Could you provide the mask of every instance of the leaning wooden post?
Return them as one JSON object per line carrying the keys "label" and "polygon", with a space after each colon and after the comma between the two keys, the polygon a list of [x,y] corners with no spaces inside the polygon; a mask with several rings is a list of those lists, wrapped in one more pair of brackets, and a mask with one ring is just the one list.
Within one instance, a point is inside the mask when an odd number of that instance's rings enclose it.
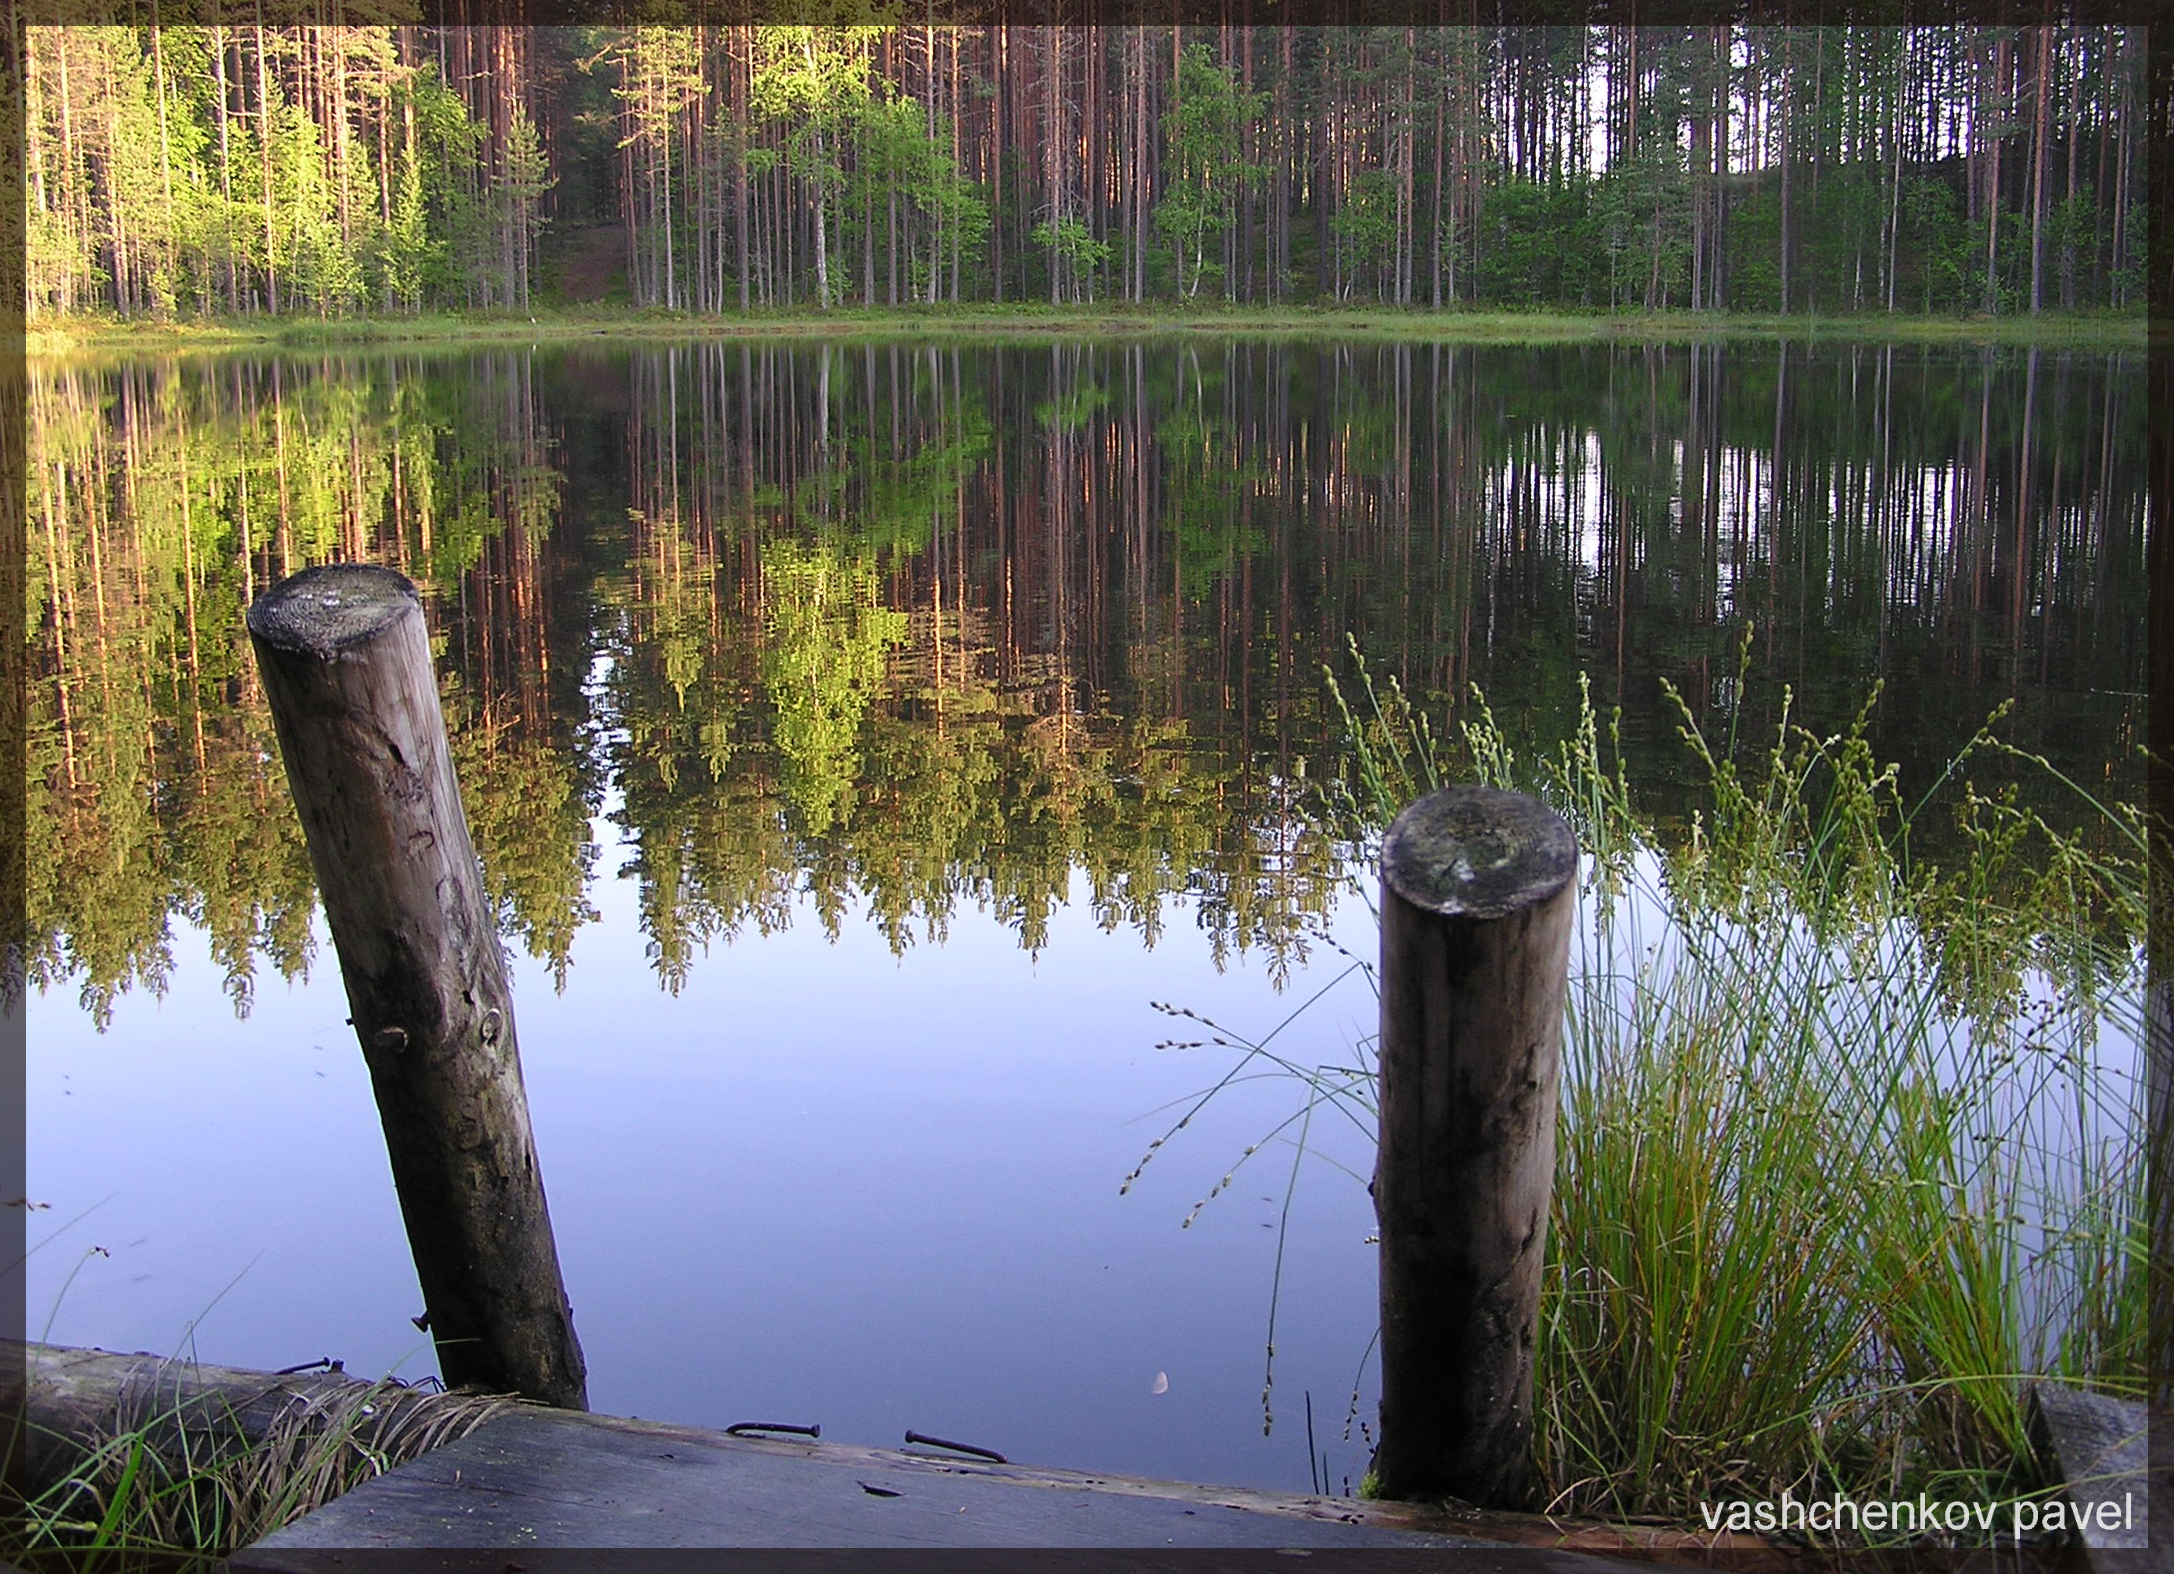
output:
{"label": "leaning wooden post", "polygon": [[1454,1497],[1492,1507],[1519,1507],[1527,1488],[1532,1432],[1534,1349],[1551,1191],[1568,945],[1575,904],[1576,843],[1566,822],[1535,799],[1490,788],[1461,786],[1434,793],[1409,806],[1391,826],[1382,855],[1378,1161],[1374,1191],[1380,1227],[1382,1398],[1375,1471],[1380,1492],[1390,1498]]}
{"label": "leaning wooden post", "polygon": [[586,1409],[585,1366],[572,1324],[533,1143],[499,938],[487,906],[447,744],[425,622],[414,586],[398,572],[359,564],[310,568],[268,589],[249,609],[248,624],[379,1111],[444,1383],[515,1393],[561,1408]]}

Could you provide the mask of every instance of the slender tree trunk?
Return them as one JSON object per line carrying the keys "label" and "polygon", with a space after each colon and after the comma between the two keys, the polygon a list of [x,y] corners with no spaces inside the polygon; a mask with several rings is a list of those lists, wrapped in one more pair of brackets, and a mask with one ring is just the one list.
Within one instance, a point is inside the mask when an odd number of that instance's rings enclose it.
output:
{"label": "slender tree trunk", "polygon": [[993,285],[996,304],[1005,300],[1004,200],[1003,181],[1004,151],[1004,106],[1008,100],[1008,29],[999,26],[992,31],[992,45],[999,88],[988,104],[990,124],[988,165],[992,188],[991,228]]}
{"label": "slender tree trunk", "polygon": [[2050,59],[2053,29],[2042,25],[2034,30],[2037,50],[2034,90],[2032,168],[2031,175],[2031,233],[2030,312],[2034,316],[2042,313],[2044,185],[2048,130],[2048,98]]}
{"label": "slender tree trunk", "polygon": [[815,172],[811,181],[813,189],[813,245],[820,309],[827,311],[831,303],[827,248],[828,244],[826,226],[827,192],[823,173],[826,154],[823,136],[818,132],[811,138],[815,154]]}
{"label": "slender tree trunk", "polygon": [[2109,265],[2109,294],[2113,305],[2118,307],[2128,305],[2128,292],[2121,276],[2128,259],[2128,211],[2130,206],[2132,127],[2135,116],[2134,95],[2125,47],[2118,68],[2120,75],[2118,130],[2115,134],[2117,149]]}
{"label": "slender tree trunk", "polygon": [[1908,101],[1909,57],[1909,39],[1906,33],[1900,46],[1901,53],[1896,75],[1895,105],[1888,119],[1888,130],[1892,145],[1892,172],[1885,252],[1885,310],[1891,316],[1895,311],[1896,281],[1899,247],[1899,213],[1903,158],[1903,123]]}
{"label": "slender tree trunk", "polygon": [[[1449,93],[1439,90],[1430,95],[1434,99],[1430,287],[1430,307],[1439,311],[1443,305],[1444,235],[1444,155],[1445,125],[1444,102]],[[1459,45],[1459,67],[1456,78],[1459,135],[1461,140],[1464,105],[1462,96],[1463,82],[1461,45]],[[1438,53],[1437,66],[1442,64]]]}
{"label": "slender tree trunk", "polygon": [[2067,114],[2065,118],[2066,166],[2063,190],[2063,201],[2066,214],[2061,233],[2061,301],[2064,311],[2075,307],[2076,265],[2077,257],[2075,211],[2080,133],[2081,68],[2065,85]]}
{"label": "slender tree trunk", "polygon": [[329,38],[333,59],[330,109],[332,114],[333,154],[336,172],[337,215],[343,245],[352,255],[354,242],[350,158],[350,128],[348,111],[347,28],[337,26],[320,30],[320,38]]}
{"label": "slender tree trunk", "polygon": [[160,142],[160,167],[162,188],[164,233],[162,251],[168,293],[178,296],[177,256],[179,235],[176,228],[173,202],[172,161],[167,108],[166,75],[163,56],[162,31],[154,3],[151,28],[157,114]]}
{"label": "slender tree trunk", "polygon": [[1780,166],[1780,220],[1779,275],[1780,309],[1785,314],[1791,310],[1793,289],[1792,173],[1793,157],[1792,145],[1794,86],[1791,69],[1792,41],[1789,30],[1784,28],[1782,66],[1778,81],[1780,112],[1778,151]]}
{"label": "slender tree trunk", "polygon": [[[1064,28],[1058,27],[1044,28],[1046,55],[1044,82],[1044,109],[1045,167],[1047,172],[1049,221],[1053,234],[1067,216],[1065,201],[1065,139],[1063,123],[1062,77]],[[1054,244],[1049,249],[1049,296],[1051,304],[1059,304],[1062,269],[1060,252]]]}
{"label": "slender tree trunk", "polygon": [[752,52],[752,27],[734,27],[730,36],[741,39],[741,52],[728,59],[734,159],[734,195],[739,307],[743,313],[750,309],[750,278],[748,163],[747,78],[745,62]]}
{"label": "slender tree trunk", "polygon": [[[2003,127],[1996,123],[1990,129],[1986,158],[1985,205],[1986,242],[1983,308],[1990,315],[1998,312],[1998,235],[2000,212],[2000,170]],[[1999,98],[2005,91],[2010,71],[2010,39],[2005,34],[1996,41],[1990,82],[1991,92],[1979,109],[1990,118],[1999,115]]]}
{"label": "slender tree trunk", "polygon": [[210,29],[210,46],[215,76],[215,112],[221,203],[219,213],[218,237],[229,311],[238,313],[240,309],[238,280],[231,228],[232,212],[232,191],[229,129],[230,93],[226,70],[228,30],[221,25]]}
{"label": "slender tree trunk", "polygon": [[267,311],[276,317],[280,311],[276,265],[272,168],[274,152],[274,140],[271,124],[267,46],[259,3],[255,28],[257,60],[257,85],[260,165],[261,169],[265,252],[263,263]]}

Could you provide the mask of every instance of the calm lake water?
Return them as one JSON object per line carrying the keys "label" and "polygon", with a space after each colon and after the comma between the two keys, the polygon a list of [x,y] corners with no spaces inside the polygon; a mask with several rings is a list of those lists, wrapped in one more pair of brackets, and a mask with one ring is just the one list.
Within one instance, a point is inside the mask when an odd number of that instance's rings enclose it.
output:
{"label": "calm lake water", "polygon": [[[1622,717],[1629,776],[1668,823],[1691,807],[1670,684],[1713,737],[1769,738],[1786,690],[1807,725],[1840,728],[1883,681],[1874,743],[1925,785],[1998,704],[2007,736],[2117,800],[2139,796],[2144,660],[2144,395],[2140,355],[1848,345],[1489,348],[1194,338],[1111,342],[778,342],[34,365],[31,378],[30,1182],[32,1335],[271,1368],[333,1355],[357,1372],[434,1370],[380,1135],[241,622],[250,596],[302,565],[342,557],[397,565],[425,589],[466,801],[516,969],[518,1026],[543,1167],[596,1409],[694,1423],[821,1422],[825,1438],[889,1445],[909,1427],[1044,1464],[1304,1488],[1306,1395],[1335,1486],[1363,1471],[1374,1396],[1369,1133],[1317,1120],[1295,1187],[1288,1078],[1227,1089],[1118,1194],[1147,1149],[1236,1058],[1152,1002],[1174,1002],[1257,1039],[1334,982],[1276,1045],[1301,1063],[1351,1063],[1371,1029],[1372,997],[1342,951],[1372,956],[1364,871],[1319,812],[1344,751],[1323,668],[1353,680],[1347,637],[1449,724],[1474,683],[1531,749],[1570,727],[1581,672]],[[1252,1143],[1262,1146],[1189,1228],[1180,1223]]]}

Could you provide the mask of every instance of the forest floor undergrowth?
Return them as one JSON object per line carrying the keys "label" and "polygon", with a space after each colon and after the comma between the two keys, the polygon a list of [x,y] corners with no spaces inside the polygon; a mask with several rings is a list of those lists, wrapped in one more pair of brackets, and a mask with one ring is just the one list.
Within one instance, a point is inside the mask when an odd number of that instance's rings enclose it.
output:
{"label": "forest floor undergrowth", "polygon": [[2149,327],[2144,313],[2051,313],[2035,316],[1816,315],[1647,311],[1616,312],[1433,310],[1353,303],[1265,306],[1162,303],[840,306],[824,312],[811,306],[716,314],[604,305],[413,316],[183,318],[163,322],[83,317],[34,323],[25,336],[28,356],[393,344],[557,342],[598,338],[673,339],[792,336],[837,338],[946,336],[1005,337],[1153,335],[1174,333],[1405,339],[1429,342],[1504,344],[1631,340],[1661,342],[1743,338],[2009,345],[2072,349],[2144,349]]}

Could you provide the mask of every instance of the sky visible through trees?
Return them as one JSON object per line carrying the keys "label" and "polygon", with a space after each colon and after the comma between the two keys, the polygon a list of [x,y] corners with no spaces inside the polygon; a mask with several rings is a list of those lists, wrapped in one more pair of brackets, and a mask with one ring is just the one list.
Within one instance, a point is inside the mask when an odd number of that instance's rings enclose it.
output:
{"label": "sky visible through trees", "polygon": [[2140,307],[2145,256],[2141,29],[2112,27],[1038,28],[1008,26],[439,28],[228,26],[30,29],[25,56],[28,308],[34,320],[96,311],[131,319],[523,309],[599,300],[690,312],[954,302],[1340,302],[1424,307],[2011,313]]}

